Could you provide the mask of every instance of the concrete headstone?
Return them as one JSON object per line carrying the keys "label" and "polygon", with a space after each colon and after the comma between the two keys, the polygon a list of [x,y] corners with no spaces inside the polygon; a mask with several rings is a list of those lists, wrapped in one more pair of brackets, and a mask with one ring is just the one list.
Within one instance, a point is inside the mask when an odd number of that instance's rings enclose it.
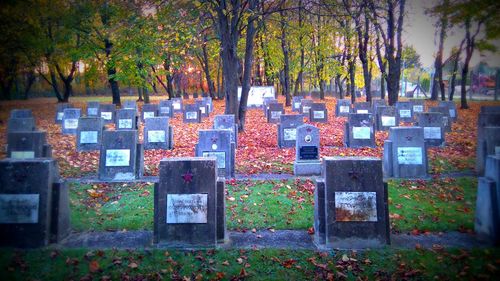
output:
{"label": "concrete headstone", "polygon": [[389,137],[384,144],[384,177],[405,178],[428,178],[428,167],[427,148],[424,139],[424,131],[422,127],[394,127],[389,129]]}
{"label": "concrete headstone", "polygon": [[78,124],[77,134],[76,139],[76,145],[77,151],[91,151],[100,149],[101,143],[102,133],[104,129],[104,120],[100,117],[80,117]]}
{"label": "concrete headstone", "polygon": [[296,127],[296,158],[294,162],[294,175],[298,176],[315,175],[320,175],[321,171],[320,148],[320,139],[319,130],[317,127],[307,124]]}
{"label": "concrete headstone", "polygon": [[102,140],[102,145],[100,151],[100,157],[98,173],[99,179],[113,181],[127,181],[142,177],[144,165],[143,154],[143,148],[142,144],[138,143],[138,135],[137,130],[121,130],[117,131],[103,131]]}

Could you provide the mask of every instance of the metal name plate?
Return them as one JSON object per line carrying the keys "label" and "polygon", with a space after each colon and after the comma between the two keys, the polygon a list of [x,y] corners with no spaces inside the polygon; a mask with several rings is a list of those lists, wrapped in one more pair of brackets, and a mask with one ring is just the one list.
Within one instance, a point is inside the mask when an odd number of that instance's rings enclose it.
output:
{"label": "metal name plate", "polygon": [[154,118],[155,116],[155,112],[153,112],[147,111],[149,112],[144,112],[143,116],[144,116],[143,118],[145,119],[150,118]]}
{"label": "metal name plate", "polygon": [[424,110],[423,105],[414,105],[413,107],[413,111],[416,112],[424,112]]}
{"label": "metal name plate", "polygon": [[152,130],[148,131],[148,136],[147,136],[149,144],[150,143],[156,143],[165,142],[165,131],[161,130]]}
{"label": "metal name plate", "polygon": [[422,165],[423,161],[422,156],[422,148],[420,147],[398,147],[397,150],[397,156],[398,162],[399,164],[416,165]]}
{"label": "metal name plate", "polygon": [[353,135],[353,139],[370,139],[371,131],[371,127],[352,127]]}
{"label": "metal name plate", "polygon": [[128,149],[109,149],[107,150],[106,151],[106,155],[105,166],[108,167],[119,167],[130,166],[130,150]]}
{"label": "metal name plate", "polygon": [[160,113],[165,114],[169,114],[170,112],[170,107],[166,106],[168,107],[160,107]]}
{"label": "metal name plate", "polygon": [[112,112],[101,112],[101,117],[106,120],[112,120]]}
{"label": "metal name plate", "polygon": [[226,167],[226,153],[224,152],[217,151],[213,151],[211,152],[203,152],[202,155],[204,157],[216,157],[217,167],[217,168],[221,169],[225,169]]}
{"label": "metal name plate", "polygon": [[296,128],[286,128],[283,130],[284,136],[284,140],[287,141],[295,141],[296,139]]}
{"label": "metal name plate", "polygon": [[176,102],[172,104],[174,110],[180,110],[181,106],[181,104],[177,102]]}
{"label": "metal name plate", "polygon": [[441,139],[441,128],[439,127],[424,127],[424,139]]}
{"label": "metal name plate", "polygon": [[377,213],[376,192],[335,192],[335,220],[345,222],[353,221],[362,222],[377,222]]}
{"label": "metal name plate", "polygon": [[78,126],[78,119],[70,118],[72,119],[64,119],[64,128],[69,129],[76,129]]}
{"label": "metal name plate", "polygon": [[167,194],[166,213],[166,223],[169,224],[196,223],[206,224],[208,215],[208,194]]}
{"label": "metal name plate", "polygon": [[393,116],[381,116],[381,118],[382,126],[391,127],[396,125],[395,117]]}
{"label": "metal name plate", "polygon": [[33,151],[11,151],[11,153],[10,158],[15,159],[31,159],[35,158],[35,152]]}
{"label": "metal name plate", "polygon": [[132,119],[119,119],[118,122],[118,128],[131,129],[132,127]]}
{"label": "metal name plate", "polygon": [[356,111],[358,112],[356,113],[361,114],[367,114],[370,112],[366,109],[360,109]]}
{"label": "metal name plate", "polygon": [[0,224],[36,223],[38,223],[39,205],[39,194],[0,194]]}
{"label": "metal name plate", "polygon": [[345,105],[341,106],[339,106],[339,112],[342,113],[349,113],[350,111],[350,107]]}
{"label": "metal name plate", "polygon": [[198,112],[197,112],[189,111],[191,112],[186,112],[186,119],[190,120],[194,120],[198,118]]}
{"label": "metal name plate", "polygon": [[411,110],[407,109],[401,109],[403,110],[399,110],[400,117],[405,118],[411,118]]}
{"label": "metal name plate", "polygon": [[316,119],[325,119],[325,111],[321,110],[319,111],[313,111],[313,118]]}
{"label": "metal name plate", "polygon": [[88,108],[87,111],[87,115],[91,116],[90,115],[96,116],[98,113],[98,108]]}
{"label": "metal name plate", "polygon": [[279,119],[282,112],[280,111],[271,111],[271,119]]}
{"label": "metal name plate", "polygon": [[81,131],[80,136],[80,143],[83,144],[94,143],[98,143],[97,139],[98,133],[97,131]]}

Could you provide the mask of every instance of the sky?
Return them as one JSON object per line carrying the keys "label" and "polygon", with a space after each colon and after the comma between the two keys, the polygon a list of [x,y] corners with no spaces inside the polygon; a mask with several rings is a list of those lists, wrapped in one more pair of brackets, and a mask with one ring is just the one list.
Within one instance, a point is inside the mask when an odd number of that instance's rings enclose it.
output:
{"label": "sky", "polygon": [[[408,0],[406,8],[408,15],[405,19],[405,24],[403,36],[403,44],[412,45],[421,57],[421,62],[424,67],[432,67],[434,62],[434,53],[436,53],[438,41],[436,37],[436,28],[434,25],[437,21],[437,19],[424,14],[425,9],[433,6],[438,1],[428,0]],[[451,50],[453,46],[458,46],[464,37],[465,31],[461,28],[453,28],[445,41],[444,59],[448,58]],[[491,52],[487,52],[482,55],[475,49],[470,65],[474,66],[481,61],[487,62],[489,66],[500,67],[500,53],[492,54]],[[495,44],[500,47],[500,41],[496,41]]]}

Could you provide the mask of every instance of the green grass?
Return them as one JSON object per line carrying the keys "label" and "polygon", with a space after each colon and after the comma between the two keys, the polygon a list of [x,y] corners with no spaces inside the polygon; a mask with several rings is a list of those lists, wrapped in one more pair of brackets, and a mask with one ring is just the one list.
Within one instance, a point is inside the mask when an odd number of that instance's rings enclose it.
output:
{"label": "green grass", "polygon": [[101,250],[71,249],[59,250],[47,249],[22,251],[6,249],[0,252],[0,270],[3,280],[157,280],[161,279],[172,280],[239,280],[245,278],[245,280],[326,280],[330,278],[351,280],[364,279],[420,280],[493,279],[498,272],[500,249],[488,249],[467,251],[459,250],[383,250],[360,252],[337,252],[323,253],[306,250],[212,250],[194,251],[164,250]]}
{"label": "green grass", "polygon": [[[396,232],[422,231],[465,231],[473,229],[473,224],[477,185],[476,178],[466,178],[425,181],[389,181],[389,212],[391,216],[391,228]],[[313,193],[314,183],[310,181],[276,181],[259,181],[227,182],[226,211],[227,226],[229,230],[274,229],[307,229],[313,226]],[[134,230],[153,230],[153,186],[149,184],[102,184],[96,185],[72,184],[70,188],[71,216],[72,228],[77,231]]]}

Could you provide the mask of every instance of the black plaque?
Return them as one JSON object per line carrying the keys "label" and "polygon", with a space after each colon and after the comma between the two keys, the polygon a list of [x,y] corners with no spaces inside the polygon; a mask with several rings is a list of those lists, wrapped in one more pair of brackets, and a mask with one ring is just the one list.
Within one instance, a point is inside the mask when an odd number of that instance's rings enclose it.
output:
{"label": "black plaque", "polygon": [[301,147],[300,148],[299,155],[299,159],[302,160],[317,160],[318,158],[318,147],[314,146],[303,146]]}

